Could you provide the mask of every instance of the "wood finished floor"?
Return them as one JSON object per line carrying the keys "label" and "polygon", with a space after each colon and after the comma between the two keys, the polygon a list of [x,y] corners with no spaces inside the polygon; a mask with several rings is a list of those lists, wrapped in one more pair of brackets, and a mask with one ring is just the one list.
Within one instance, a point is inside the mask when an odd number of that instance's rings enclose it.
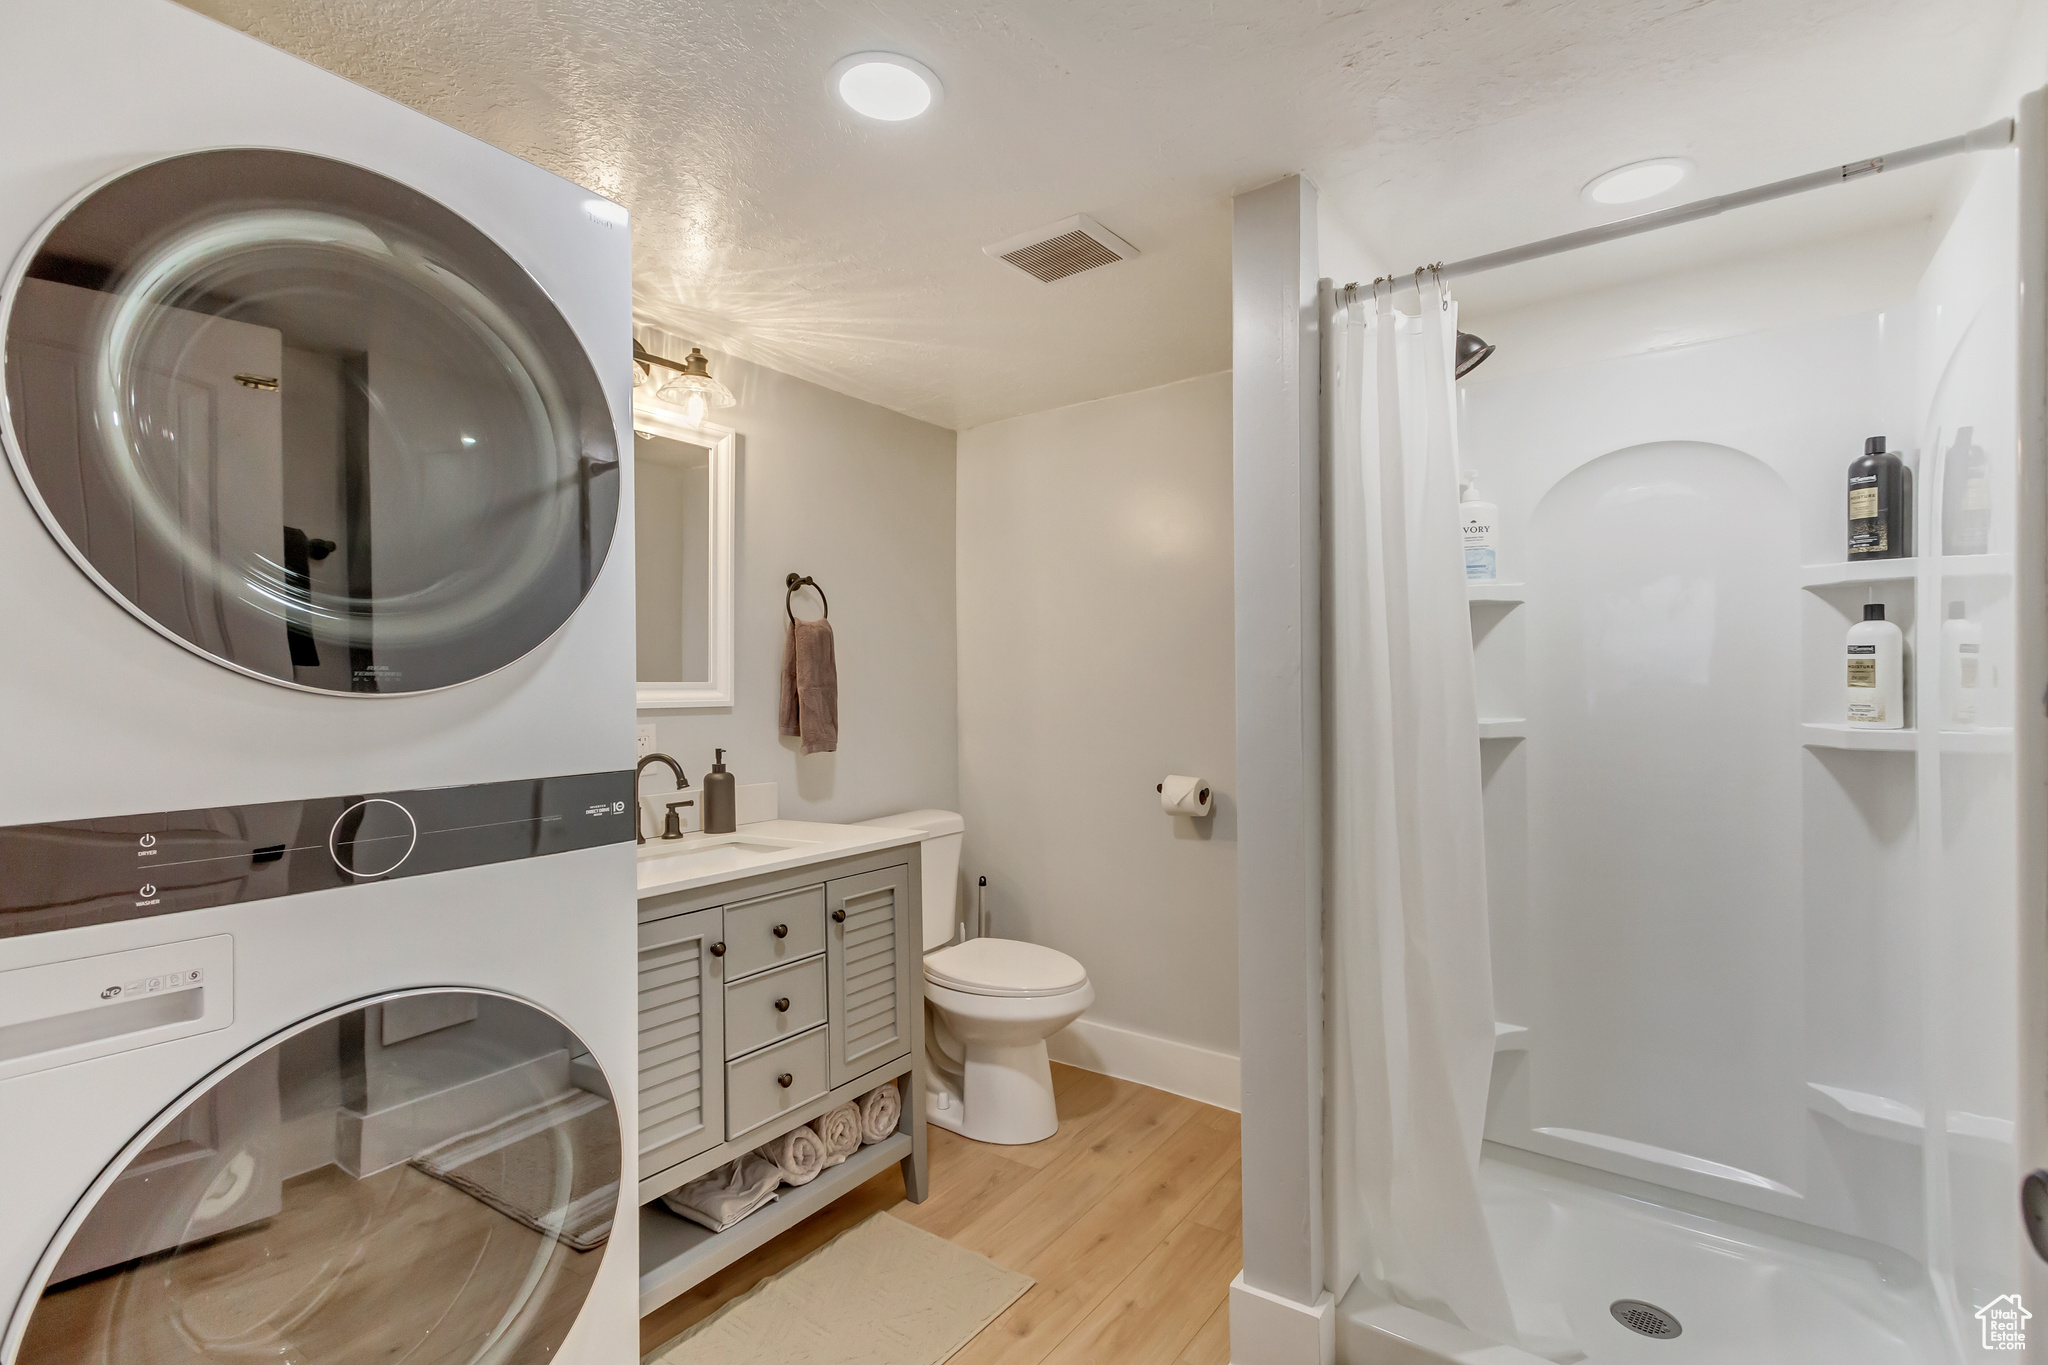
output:
{"label": "wood finished floor", "polygon": [[1035,1286],[954,1357],[954,1365],[1229,1365],[1227,1287],[1242,1264],[1239,1115],[1147,1087],[1055,1064],[1052,1070],[1061,1124],[1058,1134],[1035,1145],[1007,1147],[970,1142],[942,1129],[931,1128],[931,1193],[922,1206],[905,1201],[900,1173],[894,1167],[641,1321],[642,1350],[650,1352],[731,1300],[880,1210],[1034,1277]]}

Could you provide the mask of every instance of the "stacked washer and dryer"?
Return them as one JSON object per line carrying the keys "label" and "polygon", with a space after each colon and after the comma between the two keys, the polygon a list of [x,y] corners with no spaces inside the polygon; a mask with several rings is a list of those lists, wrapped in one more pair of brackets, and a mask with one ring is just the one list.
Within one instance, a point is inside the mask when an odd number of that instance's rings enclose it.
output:
{"label": "stacked washer and dryer", "polygon": [[628,467],[630,262],[624,211],[578,187],[163,0],[3,0],[0,57],[0,326],[4,326],[0,564],[0,1287],[0,1365],[100,1362],[617,1362],[637,1355],[634,1221],[613,1219],[633,1181],[634,1112],[633,623]]}

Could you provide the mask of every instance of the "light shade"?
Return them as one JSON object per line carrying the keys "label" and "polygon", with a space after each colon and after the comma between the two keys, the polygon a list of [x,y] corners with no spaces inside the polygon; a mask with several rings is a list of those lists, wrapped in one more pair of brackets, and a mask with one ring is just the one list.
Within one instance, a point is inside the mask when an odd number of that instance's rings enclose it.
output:
{"label": "light shade", "polygon": [[1673,188],[1691,173],[1694,164],[1684,158],[1657,158],[1629,164],[1604,173],[1586,184],[1580,193],[1588,202],[1606,205],[1632,203],[1652,198]]}
{"label": "light shade", "polygon": [[922,115],[936,103],[942,91],[936,75],[918,61],[895,54],[872,52],[847,56],[833,66],[830,84],[837,95],[851,110],[879,121],[903,121]]}
{"label": "light shade", "polygon": [[661,400],[682,405],[691,423],[701,423],[709,406],[730,407],[737,401],[727,388],[709,374],[707,359],[699,348],[693,347],[679,369],[669,371],[661,377],[655,396]]}

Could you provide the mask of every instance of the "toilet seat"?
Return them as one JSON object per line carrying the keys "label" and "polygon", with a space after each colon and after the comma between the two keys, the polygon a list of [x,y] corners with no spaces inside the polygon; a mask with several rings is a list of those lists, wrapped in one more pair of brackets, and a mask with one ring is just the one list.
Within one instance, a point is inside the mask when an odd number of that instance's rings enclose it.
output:
{"label": "toilet seat", "polygon": [[965,994],[989,997],[1032,998],[1066,994],[1089,984],[1081,963],[1057,950],[1027,942],[994,938],[977,938],[934,951],[924,958],[926,979],[933,985]]}

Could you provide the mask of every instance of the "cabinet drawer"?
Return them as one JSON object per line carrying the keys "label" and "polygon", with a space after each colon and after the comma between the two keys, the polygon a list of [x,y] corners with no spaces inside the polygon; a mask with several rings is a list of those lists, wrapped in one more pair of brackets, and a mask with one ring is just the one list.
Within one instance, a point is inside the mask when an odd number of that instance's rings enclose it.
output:
{"label": "cabinet drawer", "polygon": [[822,957],[761,973],[728,987],[725,993],[726,1057],[737,1058],[768,1044],[802,1033],[826,1021],[826,960]]}
{"label": "cabinet drawer", "polygon": [[735,1139],[781,1115],[827,1093],[828,1045],[827,1031],[821,1026],[807,1033],[769,1047],[726,1065],[727,1138]]}
{"label": "cabinet drawer", "polygon": [[726,906],[723,919],[726,945],[725,976],[730,982],[769,968],[806,959],[825,950],[825,888],[821,885]]}

